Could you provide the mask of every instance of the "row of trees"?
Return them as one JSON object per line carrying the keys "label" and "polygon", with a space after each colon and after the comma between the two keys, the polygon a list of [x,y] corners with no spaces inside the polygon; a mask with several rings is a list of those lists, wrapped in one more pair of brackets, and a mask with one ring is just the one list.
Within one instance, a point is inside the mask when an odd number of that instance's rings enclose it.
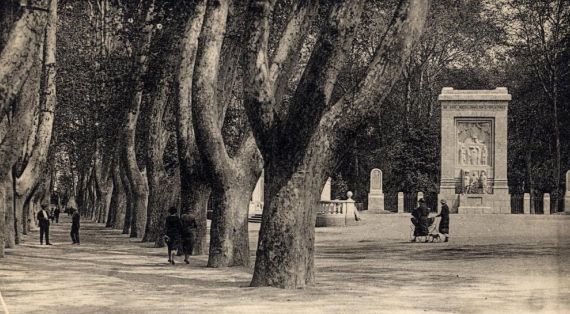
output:
{"label": "row of trees", "polygon": [[[516,184],[531,182],[537,190],[536,165],[542,164],[530,155],[531,168],[517,167],[527,136],[539,139],[521,125],[528,108],[542,108],[542,115],[535,122],[546,130],[540,137],[544,144],[531,149],[551,148],[560,168],[553,178],[568,164],[563,121],[570,113],[564,103],[567,79],[562,66],[567,59],[568,13],[563,1],[541,1],[560,14],[559,27],[546,27],[545,35],[558,28],[557,36],[545,36],[545,41],[557,37],[556,102],[544,107],[541,96],[517,98],[532,93],[538,71],[521,71],[538,50],[518,58],[526,41],[514,39],[520,34],[503,16],[518,17],[506,8],[520,11],[519,21],[536,11],[514,0],[495,6],[495,2],[406,0],[380,1],[255,0],[245,1],[211,0],[177,1],[151,0],[32,0],[25,1],[1,0],[0,75],[0,187],[0,235],[5,235],[6,246],[11,247],[33,226],[34,210],[53,191],[76,199],[82,216],[162,247],[162,230],[167,207],[176,206],[198,220],[198,243],[193,254],[209,254],[208,265],[214,267],[248,265],[250,261],[246,214],[252,191],[263,169],[265,174],[264,208],[252,286],[302,287],[314,281],[315,208],[325,179],[334,174],[344,177],[359,198],[365,195],[369,169],[380,166],[384,170],[387,189],[437,191],[439,170],[439,112],[436,97],[443,86],[462,88],[493,88],[499,85],[512,86],[511,125],[518,133],[511,132],[510,169],[527,169]],[[210,198],[213,212],[209,244],[206,240],[206,209]],[[551,43],[544,47],[546,54],[552,51]],[[55,56],[59,61],[54,80]]]}
{"label": "row of trees", "polygon": [[[211,0],[191,1],[63,1],[29,1],[22,7],[12,1],[3,1],[15,9],[12,16],[3,18],[3,23],[12,26],[2,49],[2,112],[20,110],[27,102],[18,101],[25,95],[40,97],[39,112],[25,111],[38,118],[40,127],[46,114],[53,120],[54,108],[47,96],[55,98],[53,77],[55,47],[48,49],[58,12],[60,24],[58,54],[60,62],[53,142],[51,133],[37,135],[38,143],[46,142],[52,167],[43,165],[33,178],[39,182],[57,182],[57,190],[75,197],[82,215],[160,246],[165,210],[172,204],[179,204],[182,211],[194,214],[199,222],[199,242],[195,254],[209,253],[208,265],[215,267],[249,265],[247,207],[251,193],[263,167],[265,171],[265,206],[252,286],[301,287],[314,280],[314,241],[315,205],[325,179],[330,175],[331,167],[346,148],[344,144],[348,137],[388,94],[423,27],[428,7],[428,1],[399,1],[381,14],[392,17],[359,82],[352,89],[336,92],[335,86],[356,35],[364,31],[358,26],[365,7],[375,7],[376,3],[356,0],[321,3],[317,1],[275,1],[253,0],[248,3]],[[33,208],[16,206],[8,209],[3,233],[10,237],[30,228]],[[9,178],[25,143],[2,146],[16,157],[2,161],[8,168],[3,177]],[[214,210],[208,251],[205,242],[207,201],[211,195]],[[41,81],[42,91],[24,93],[21,87],[34,81],[34,70]],[[4,138],[23,124],[5,120]],[[7,178],[5,197],[18,196]],[[33,192],[35,203],[42,202],[43,195]],[[32,56],[26,53],[32,45],[38,52]]]}

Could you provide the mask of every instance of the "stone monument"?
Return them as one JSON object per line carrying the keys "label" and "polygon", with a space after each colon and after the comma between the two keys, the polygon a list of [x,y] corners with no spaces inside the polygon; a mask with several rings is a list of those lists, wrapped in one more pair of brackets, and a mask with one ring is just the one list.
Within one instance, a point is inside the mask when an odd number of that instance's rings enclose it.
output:
{"label": "stone monument", "polygon": [[321,193],[321,201],[330,201],[331,199],[331,183],[332,179],[329,177],[326,182]]}
{"label": "stone monument", "polygon": [[261,215],[263,211],[264,199],[264,172],[262,172],[260,176],[252,193],[250,202],[249,207],[249,211],[248,215],[250,216]]}
{"label": "stone monument", "polygon": [[370,188],[368,196],[368,212],[374,213],[383,212],[385,211],[384,195],[382,185],[382,171],[376,168],[371,170],[370,177]]}
{"label": "stone monument", "polygon": [[438,99],[441,103],[441,178],[439,199],[447,199],[449,204],[454,204],[450,211],[462,213],[510,213],[510,196],[508,192],[507,169],[507,118],[508,102],[512,99],[506,88],[500,87],[493,90],[455,90],[449,87],[444,87]]}

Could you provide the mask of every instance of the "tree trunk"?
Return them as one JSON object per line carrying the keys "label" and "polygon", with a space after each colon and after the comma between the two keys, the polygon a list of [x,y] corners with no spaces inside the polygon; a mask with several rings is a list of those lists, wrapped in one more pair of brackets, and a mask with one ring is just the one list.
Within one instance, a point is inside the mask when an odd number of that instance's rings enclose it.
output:
{"label": "tree trunk", "polygon": [[125,160],[125,168],[128,181],[130,185],[131,207],[131,214],[130,237],[143,237],[146,220],[148,200],[148,185],[146,174],[145,165],[139,166],[136,154],[136,128],[139,118],[144,87],[143,77],[148,73],[148,55],[153,33],[153,25],[151,22],[154,17],[154,4],[151,2],[146,9],[143,27],[142,34],[134,43],[135,50],[135,54],[133,59],[134,69],[131,80],[131,93],[128,105],[126,111],[125,124],[122,137],[123,153]]}
{"label": "tree trunk", "polygon": [[0,188],[4,190],[5,203],[1,204],[0,206],[4,206],[5,212],[5,216],[0,216],[0,217],[5,218],[5,223],[3,231],[4,237],[4,246],[7,248],[13,248],[16,246],[15,237],[14,219],[13,198],[13,184],[11,175],[8,175],[0,185]]}
{"label": "tree trunk", "polygon": [[98,201],[96,206],[97,210],[97,214],[96,219],[97,223],[105,223],[109,212],[113,188],[112,169],[112,161],[110,164],[105,157],[114,155],[112,153],[105,154],[101,150],[99,144],[95,155],[94,176],[95,180],[94,181],[98,197]]}
{"label": "tree trunk", "polygon": [[235,179],[227,183],[231,184],[222,188],[214,188],[212,193],[213,207],[214,211],[212,221],[210,233],[210,246],[208,264],[209,267],[249,266],[250,262],[250,256],[248,226],[248,210],[251,194],[255,186],[257,177],[249,174],[249,168],[248,171],[243,171],[249,175],[237,176],[228,172],[228,175],[233,176]]}
{"label": "tree trunk", "polygon": [[148,207],[145,234],[142,242],[155,242],[155,247],[164,247],[164,242],[163,238],[164,232],[164,222],[168,212],[168,208],[172,206],[179,206],[179,190],[176,182],[170,181],[164,167],[163,157],[167,142],[170,136],[170,132],[166,130],[163,120],[167,107],[172,84],[172,76],[170,71],[174,66],[176,58],[171,55],[167,58],[164,70],[158,84],[158,90],[151,101],[147,119],[148,123],[147,153],[147,175],[149,196],[148,197]]}
{"label": "tree trunk", "polygon": [[[266,185],[265,192],[263,216],[258,246],[256,263],[251,286],[274,286],[284,288],[302,287],[314,281],[314,245],[316,214],[316,207],[324,181],[321,174],[310,172],[298,171],[286,181],[286,185],[278,187]],[[266,168],[266,181],[273,176],[283,176]]]}
{"label": "tree trunk", "polygon": [[[206,169],[211,178],[214,213],[212,220],[208,266],[219,267],[249,265],[249,248],[247,210],[251,194],[254,188],[261,169],[261,159],[253,137],[250,132],[246,142],[240,147],[236,156],[230,158],[222,137],[223,116],[224,108],[228,105],[219,102],[221,97],[216,97],[218,80],[227,78],[219,78],[220,57],[225,31],[229,5],[227,1],[221,1],[214,5],[208,5],[202,29],[192,84],[192,113],[195,131],[196,142]],[[224,75],[232,76],[231,70]]]}
{"label": "tree trunk", "polygon": [[178,155],[180,164],[181,208],[181,213],[190,213],[194,215],[198,226],[197,231],[197,240],[192,255],[202,255],[206,253],[207,219],[207,209],[210,192],[209,179],[203,170],[201,157],[196,146],[192,118],[191,90],[194,67],[198,45],[198,39],[202,27],[206,6],[206,0],[201,0],[196,2],[193,12],[187,21],[184,36],[181,43],[181,61],[178,73],[177,81],[179,85],[178,98],[176,105],[176,124]]}
{"label": "tree trunk", "polygon": [[[126,167],[121,167],[121,176],[126,197],[126,204],[124,222],[123,227],[123,234],[129,234],[131,226],[132,215],[133,211],[133,198],[130,183],[126,173]],[[124,161],[121,163],[124,164]]]}
{"label": "tree trunk", "polygon": [[109,213],[109,218],[107,221],[106,227],[109,227],[115,229],[123,229],[124,225],[126,210],[127,203],[127,199],[124,185],[123,181],[121,177],[121,171],[119,166],[120,159],[117,153],[113,161],[112,170],[113,189],[112,194]]}
{"label": "tree trunk", "polygon": [[[44,39],[43,35],[48,15],[45,11],[26,9],[22,16],[13,26],[9,37],[0,55],[0,112],[5,112],[19,93],[29,74],[39,53],[41,53],[40,46]],[[46,8],[48,2],[47,0],[34,2],[34,5]]]}
{"label": "tree trunk", "polygon": [[135,146],[135,131],[139,113],[138,108],[135,112],[131,111],[128,114],[128,122],[125,131],[125,137],[123,141],[125,158],[126,158],[126,174],[130,185],[131,207],[130,237],[142,237],[146,223],[146,215],[148,199],[148,187],[146,177],[146,171],[142,172],[139,168],[136,157]]}
{"label": "tree trunk", "polygon": [[[45,166],[51,139],[53,120],[53,114],[56,102],[56,89],[55,78],[56,74],[55,63],[56,37],[57,21],[57,0],[50,1],[49,16],[45,30],[45,43],[43,47],[43,68],[40,98],[40,106],[41,110],[39,118],[39,124],[32,154],[23,172],[19,174],[15,173],[14,180],[15,196],[16,214],[22,221],[15,226],[26,226],[27,220],[23,220],[23,209],[19,205],[24,205],[31,195],[30,192],[36,187]],[[21,230],[25,232],[25,228]],[[18,229],[16,233],[18,236]]]}
{"label": "tree trunk", "polygon": [[197,224],[197,234],[196,243],[193,249],[192,255],[204,255],[207,251],[207,213],[208,203],[211,193],[211,188],[204,176],[199,170],[195,169],[193,173],[185,175],[181,168],[180,181],[181,179],[181,189],[180,193],[181,203],[181,213],[187,213],[191,214],[195,217]]}

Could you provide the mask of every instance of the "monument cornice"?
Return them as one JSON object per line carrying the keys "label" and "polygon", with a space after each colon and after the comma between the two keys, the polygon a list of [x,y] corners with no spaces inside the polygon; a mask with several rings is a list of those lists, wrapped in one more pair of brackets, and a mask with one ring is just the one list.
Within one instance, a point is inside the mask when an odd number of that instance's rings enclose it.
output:
{"label": "monument cornice", "polygon": [[477,104],[443,104],[441,105],[441,109],[446,110],[458,110],[462,109],[481,110],[507,110],[508,108],[508,104],[506,103],[500,103],[498,102],[494,104],[487,103]]}
{"label": "monument cornice", "polygon": [[438,97],[438,101],[507,101],[507,102],[512,100],[512,96],[508,92],[507,88],[503,87],[499,87],[493,90],[456,90],[451,87],[444,87],[441,93]]}

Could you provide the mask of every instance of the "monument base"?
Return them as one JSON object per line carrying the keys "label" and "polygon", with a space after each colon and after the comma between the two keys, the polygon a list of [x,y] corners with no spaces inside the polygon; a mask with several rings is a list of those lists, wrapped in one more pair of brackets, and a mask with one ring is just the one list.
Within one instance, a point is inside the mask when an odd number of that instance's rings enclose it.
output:
{"label": "monument base", "polygon": [[570,193],[568,192],[566,192],[564,199],[564,211],[566,212],[570,212]]}
{"label": "monument base", "polygon": [[368,208],[367,206],[368,213],[381,213],[385,212],[385,207],[384,194],[382,193],[380,194],[369,194],[368,197]]}
{"label": "monument base", "polygon": [[[454,194],[455,190],[453,189],[441,189],[438,195],[438,200],[445,199],[447,202],[451,213],[472,214],[511,214],[510,201],[510,195],[504,190],[495,190],[499,193],[491,194]],[[441,212],[439,208],[437,212]]]}
{"label": "monument base", "polygon": [[510,194],[496,194],[464,194],[459,196],[459,202],[458,213],[477,214],[511,214],[510,203]]}

